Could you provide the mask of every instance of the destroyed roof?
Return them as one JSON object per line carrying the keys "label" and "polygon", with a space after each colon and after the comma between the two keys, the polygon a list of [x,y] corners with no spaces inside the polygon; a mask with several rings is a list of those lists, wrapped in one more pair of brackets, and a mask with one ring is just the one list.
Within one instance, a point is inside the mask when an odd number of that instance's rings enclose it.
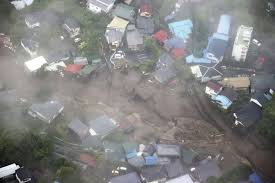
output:
{"label": "destroyed roof", "polygon": [[165,165],[165,168],[167,172],[169,178],[172,178],[179,177],[179,176],[184,174],[184,170],[182,165],[179,159],[178,159],[174,161],[169,164]]}
{"label": "destroyed roof", "polygon": [[139,168],[143,167],[145,165],[145,161],[143,157],[144,156],[136,156],[127,160],[130,165],[134,167]]}
{"label": "destroyed roof", "polygon": [[153,18],[149,18],[140,16],[137,16],[136,23],[136,25],[140,32],[144,34],[152,34],[154,31],[155,27],[154,23],[154,19]]}
{"label": "destroyed roof", "polygon": [[192,32],[193,24],[191,20],[190,19],[186,19],[188,20],[179,21],[171,23],[168,24],[168,26],[172,34],[176,35],[175,36],[180,38],[184,40],[187,40]]}
{"label": "destroyed roof", "polygon": [[193,183],[195,182],[191,179],[190,175],[186,174],[186,175],[181,176],[177,178],[172,179],[168,181],[165,182],[167,183]]}
{"label": "destroyed roof", "polygon": [[95,167],[96,167],[96,159],[88,154],[84,153],[81,153],[79,156],[79,158],[80,162],[81,162],[88,165],[88,166]]}
{"label": "destroyed roof", "polygon": [[43,122],[45,119],[47,122],[51,122],[59,113],[63,111],[64,107],[59,101],[47,101],[49,102],[35,104],[31,105],[30,109],[33,113],[34,112],[43,118]]}
{"label": "destroyed roof", "polygon": [[80,23],[76,20],[72,18],[65,18],[64,23],[66,25],[71,29],[75,29],[80,28]]}
{"label": "destroyed roof", "polygon": [[30,13],[25,16],[25,22],[30,25],[31,25],[35,24],[40,23],[41,19],[42,17],[43,19],[43,12],[34,12]]}
{"label": "destroyed roof", "polygon": [[209,177],[214,177],[219,178],[222,174],[222,173],[216,162],[213,160],[204,160],[198,165],[200,166],[196,167],[195,172],[198,176],[199,181],[202,182],[206,182]]}
{"label": "destroyed roof", "polygon": [[112,132],[117,128],[117,122],[105,115],[99,117],[94,120],[91,120],[89,123],[90,131],[89,129],[91,136],[100,135],[102,137],[104,137],[108,135]]}
{"label": "destroyed roof", "polygon": [[49,63],[64,61],[69,59],[70,57],[70,52],[66,50],[52,50],[54,51],[49,51],[49,52],[46,57],[46,59],[48,62]]}
{"label": "destroyed roof", "polygon": [[39,46],[39,42],[35,41],[31,39],[22,39],[21,42],[22,46],[26,47],[27,48],[31,50],[29,51],[36,51],[37,50]]}
{"label": "destroyed roof", "polygon": [[108,44],[110,44],[116,42],[121,42],[124,35],[124,32],[113,29],[107,29],[105,33],[105,36],[107,40]]}
{"label": "destroyed roof", "polygon": [[87,126],[77,118],[76,118],[72,120],[68,126],[70,130],[71,130],[75,133],[82,139],[86,136],[87,136],[89,130]]}
{"label": "destroyed roof", "polygon": [[166,82],[171,79],[175,77],[176,75],[176,70],[173,64],[173,59],[167,54],[162,54],[160,57],[158,63],[157,61],[156,70],[154,76],[156,79],[157,80],[162,83]]}
{"label": "destroyed roof", "polygon": [[121,17],[122,18],[131,21],[129,22],[134,22],[135,20],[135,8],[131,6],[121,3],[120,3],[118,4],[117,4],[113,12],[113,16]]}
{"label": "destroyed roof", "polygon": [[21,168],[20,168],[15,171],[17,180],[23,182],[34,183],[34,181],[30,172],[30,171],[23,167]]}
{"label": "destroyed roof", "polygon": [[65,71],[75,74],[79,74],[81,70],[83,67],[83,65],[73,64],[68,64],[64,70]]}
{"label": "destroyed roof", "polygon": [[131,183],[129,182],[134,183],[141,183],[141,181],[137,173],[135,172],[130,173],[128,174],[115,177],[110,180],[109,183]]}
{"label": "destroyed roof", "polygon": [[116,0],[87,0],[87,3],[90,3],[97,7],[101,8],[103,11],[107,12],[109,6],[113,4],[115,1]]}
{"label": "destroyed roof", "polygon": [[168,39],[168,33],[164,30],[159,30],[159,31],[153,34],[152,37],[156,40],[162,43]]}
{"label": "destroyed roof", "polygon": [[157,152],[158,156],[165,156],[176,157],[180,157],[181,153],[180,152],[180,147],[176,145],[171,145],[161,144],[157,144]]}
{"label": "destroyed roof", "polygon": [[123,19],[116,16],[117,17],[114,17],[112,21],[107,25],[107,28],[116,29],[123,30],[123,33],[126,28],[129,22],[129,21]]}
{"label": "destroyed roof", "polygon": [[262,110],[260,106],[259,106],[253,102],[250,102],[244,106],[238,111],[235,114],[237,118],[235,120],[242,123],[245,127],[248,127],[252,125],[256,122],[258,122],[261,118],[262,114]]}
{"label": "destroyed roof", "polygon": [[152,166],[154,167],[149,167],[141,169],[141,177],[145,179],[147,183],[148,182],[153,182],[161,179],[165,179],[167,178],[167,174],[164,166]]}
{"label": "destroyed roof", "polygon": [[266,74],[262,75],[256,75],[251,77],[251,89],[253,92],[258,91],[262,91],[268,89],[274,89],[275,91],[275,75],[269,75]]}

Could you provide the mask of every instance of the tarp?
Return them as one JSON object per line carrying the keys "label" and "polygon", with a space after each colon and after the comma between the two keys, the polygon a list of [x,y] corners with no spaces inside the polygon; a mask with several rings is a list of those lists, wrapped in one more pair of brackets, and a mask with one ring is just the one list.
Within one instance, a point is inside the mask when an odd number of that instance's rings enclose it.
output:
{"label": "tarp", "polygon": [[68,72],[70,72],[76,74],[80,73],[81,69],[82,69],[83,65],[71,64],[67,65],[67,66],[64,70]]}
{"label": "tarp", "polygon": [[257,173],[254,172],[254,173],[249,176],[249,181],[252,183],[263,183],[262,179],[260,179],[262,178],[258,176]]}

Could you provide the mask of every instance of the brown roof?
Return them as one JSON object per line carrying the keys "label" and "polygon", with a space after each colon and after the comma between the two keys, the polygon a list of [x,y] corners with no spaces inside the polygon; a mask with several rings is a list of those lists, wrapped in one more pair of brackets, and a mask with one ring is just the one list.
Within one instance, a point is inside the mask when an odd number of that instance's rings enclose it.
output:
{"label": "brown roof", "polygon": [[89,154],[81,153],[79,158],[80,162],[81,162],[88,165],[88,166],[95,167],[96,166],[96,162],[95,158],[91,157]]}
{"label": "brown roof", "polygon": [[236,89],[245,89],[249,87],[250,85],[250,81],[249,77],[233,77],[229,78],[225,78],[221,81],[219,83],[226,87],[230,87]]}

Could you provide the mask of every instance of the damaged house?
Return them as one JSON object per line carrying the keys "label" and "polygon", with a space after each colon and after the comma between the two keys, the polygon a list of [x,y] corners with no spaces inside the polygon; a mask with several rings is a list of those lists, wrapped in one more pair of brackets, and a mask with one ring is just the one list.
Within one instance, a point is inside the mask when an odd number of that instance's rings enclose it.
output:
{"label": "damaged house", "polygon": [[27,14],[25,17],[25,22],[28,28],[33,29],[33,28],[40,27],[40,23],[42,14],[41,12],[35,12],[33,13]]}
{"label": "damaged house", "polygon": [[171,57],[171,56],[166,53],[165,53],[161,55],[158,61],[156,66],[156,70],[154,74],[155,79],[161,83],[163,83],[167,82],[176,76],[177,72],[176,69],[173,64],[174,60]]}
{"label": "damaged house", "polygon": [[91,11],[96,14],[103,13],[108,13],[112,8],[114,6],[115,0],[87,0],[87,8]]}
{"label": "damaged house", "polygon": [[63,27],[67,32],[70,36],[72,38],[74,38],[80,34],[80,26],[79,22],[78,22],[75,20],[71,18],[67,18],[64,20]]}
{"label": "damaged house", "polygon": [[35,104],[31,105],[28,111],[28,114],[35,118],[37,118],[49,124],[63,111],[64,107],[59,101],[47,101],[49,102]]}
{"label": "damaged house", "polygon": [[29,73],[35,73],[40,70],[43,66],[48,64],[48,63],[43,56],[41,56],[36,58],[35,58],[31,60],[24,62],[24,67],[26,72]]}
{"label": "damaged house", "polygon": [[34,57],[38,54],[37,53],[39,46],[39,42],[36,41],[32,39],[22,39],[21,41],[21,45],[26,52],[32,57]]}
{"label": "damaged house", "polygon": [[87,126],[81,121],[77,118],[74,119],[69,123],[68,128],[81,139],[84,139],[88,134],[89,130],[88,126]]}
{"label": "damaged house", "polygon": [[107,25],[107,28],[105,33],[105,37],[112,50],[116,50],[120,45],[124,36],[125,31],[129,22],[123,19],[118,17],[114,17],[112,21]]}
{"label": "damaged house", "polygon": [[207,82],[211,80],[221,80],[223,75],[216,67],[217,64],[202,64],[198,65],[194,65],[190,67],[192,73],[195,77],[196,79],[201,81],[203,83]]}

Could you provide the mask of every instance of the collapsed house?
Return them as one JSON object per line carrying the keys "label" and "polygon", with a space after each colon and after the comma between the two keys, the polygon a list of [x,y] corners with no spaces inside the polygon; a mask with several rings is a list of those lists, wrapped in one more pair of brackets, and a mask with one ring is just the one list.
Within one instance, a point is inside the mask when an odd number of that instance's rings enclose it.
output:
{"label": "collapsed house", "polygon": [[75,20],[71,18],[67,18],[64,20],[63,27],[67,32],[70,36],[72,38],[74,38],[80,34],[80,24]]}
{"label": "collapsed house", "polygon": [[165,54],[162,54],[159,59],[156,66],[156,70],[154,74],[155,79],[161,83],[164,83],[170,80],[175,77],[177,73],[175,68],[173,64],[174,61],[173,60],[170,55],[169,56],[166,52]]}

